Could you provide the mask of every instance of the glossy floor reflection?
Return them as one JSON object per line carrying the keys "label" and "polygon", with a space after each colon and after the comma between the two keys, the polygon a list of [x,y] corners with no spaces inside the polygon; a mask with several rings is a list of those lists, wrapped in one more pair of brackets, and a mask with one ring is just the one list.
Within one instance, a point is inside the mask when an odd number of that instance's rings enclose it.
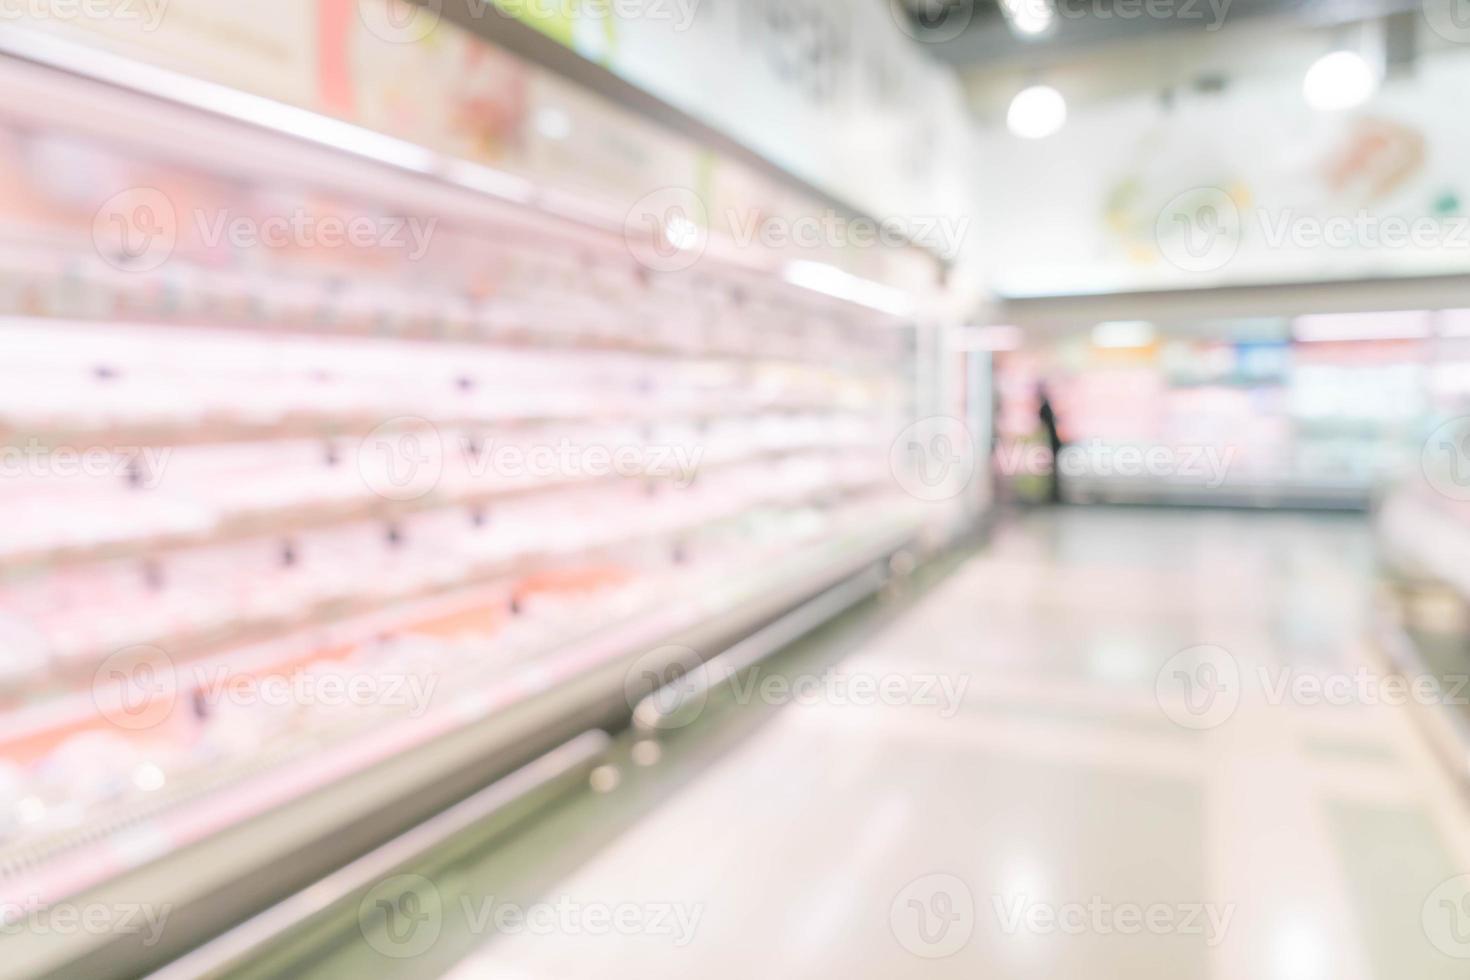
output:
{"label": "glossy floor reflection", "polygon": [[1367,523],[1353,518],[1069,508],[1026,516],[902,615],[849,649],[837,669],[790,690],[749,686],[750,700],[785,704],[761,727],[539,893],[546,928],[482,925],[478,950],[454,967],[455,978],[900,977],[1281,980],[1434,980],[1470,976],[1470,878],[1470,819],[1457,786],[1425,745],[1408,706],[1400,706],[1371,645],[1372,563]]}

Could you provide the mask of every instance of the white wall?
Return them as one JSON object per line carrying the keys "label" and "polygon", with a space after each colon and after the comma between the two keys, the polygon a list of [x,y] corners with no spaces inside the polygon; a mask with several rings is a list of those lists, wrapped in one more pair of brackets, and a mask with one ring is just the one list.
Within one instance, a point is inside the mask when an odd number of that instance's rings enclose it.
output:
{"label": "white wall", "polygon": [[[994,126],[982,132],[979,193],[986,232],[985,284],[996,293],[1013,296],[1181,288],[1470,272],[1470,226],[1462,218],[1470,207],[1470,129],[1464,123],[1470,80],[1470,46],[1424,56],[1414,77],[1390,80],[1366,106],[1348,112],[1324,113],[1309,109],[1301,95],[1301,73],[1234,78],[1222,95],[1185,95],[1169,110],[1153,92],[1076,108],[1064,131],[1043,141],[1023,141]],[[1184,248],[1186,233],[1203,253],[1203,208],[1229,209],[1219,252],[1194,263]],[[1396,243],[1395,223],[1424,219],[1421,245]],[[1351,224],[1345,244],[1311,243],[1312,227],[1324,229]],[[1441,213],[1450,196],[1460,203],[1450,214]],[[1335,180],[1334,168],[1351,176]]]}

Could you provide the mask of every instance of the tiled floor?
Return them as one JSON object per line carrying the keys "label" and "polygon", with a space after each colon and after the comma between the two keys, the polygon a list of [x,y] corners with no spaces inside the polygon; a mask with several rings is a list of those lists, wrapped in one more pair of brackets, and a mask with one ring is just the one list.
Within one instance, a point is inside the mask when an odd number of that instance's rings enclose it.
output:
{"label": "tiled floor", "polygon": [[[1458,788],[1424,744],[1407,708],[1344,702],[1390,693],[1368,640],[1373,571],[1366,524],[1354,518],[1067,508],[1018,521],[904,614],[843,643],[835,676],[783,665],[786,677],[810,676],[802,697],[745,689],[765,722],[697,766],[680,746],[704,739],[693,727],[666,740],[664,761],[540,824],[519,847],[518,865],[541,867],[541,881],[515,899],[523,911],[543,902],[543,927],[459,923],[463,953],[423,960],[436,973],[450,962],[458,980],[526,978],[1054,978],[1058,980],[1443,980],[1470,977],[1469,926],[1470,848],[1470,816]],[[440,900],[458,916],[510,901],[501,862],[439,882]],[[624,916],[622,927],[597,928],[591,915]],[[682,767],[687,777],[673,790],[657,781]],[[888,695],[863,697],[858,677]],[[557,850],[575,838],[575,859]]]}

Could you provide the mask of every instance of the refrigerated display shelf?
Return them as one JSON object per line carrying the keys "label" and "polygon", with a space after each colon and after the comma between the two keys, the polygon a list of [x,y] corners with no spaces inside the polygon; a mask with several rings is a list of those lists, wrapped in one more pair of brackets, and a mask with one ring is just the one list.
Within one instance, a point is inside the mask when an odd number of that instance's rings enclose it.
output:
{"label": "refrigerated display shelf", "polygon": [[[172,325],[227,332],[267,321],[274,336],[355,339],[394,339],[433,344],[464,344],[534,351],[588,350],[608,354],[637,354],[665,359],[720,358],[756,364],[777,357],[795,362],[881,370],[883,352],[897,353],[885,336],[892,332],[897,322],[879,317],[863,331],[865,343],[806,348],[790,339],[805,333],[800,318],[790,318],[787,306],[812,302],[811,297],[776,298],[763,313],[722,303],[723,316],[741,315],[763,326],[734,345],[719,336],[735,332],[716,325],[686,323],[688,297],[674,296],[642,312],[634,304],[659,298],[650,285],[618,312],[626,324],[611,330],[606,309],[588,324],[589,314],[573,318],[558,317],[555,305],[544,302],[467,301],[448,291],[439,298],[441,307],[467,306],[468,313],[378,313],[366,320],[343,312],[338,297],[323,302],[323,279],[302,280],[298,285],[319,307],[293,315],[270,307],[263,297],[278,295],[287,286],[275,278],[228,292],[217,286],[213,294],[192,283],[186,294],[195,297],[187,304],[173,296],[182,286],[163,291],[151,284],[135,303],[131,294],[112,289],[86,293],[75,271],[24,273],[0,257],[0,296],[14,299],[5,307],[62,319],[104,319],[131,326]],[[134,274],[114,273],[135,291],[143,289]],[[678,307],[678,322],[665,324],[671,305]],[[548,327],[547,322],[570,322],[571,327]],[[765,324],[779,318],[785,322],[771,330]],[[219,309],[239,309],[236,315],[223,315]],[[169,276],[180,277],[183,270],[169,269]],[[632,265],[631,255],[615,260]],[[859,314],[870,319],[873,313],[863,308]]]}
{"label": "refrigerated display shelf", "polygon": [[1395,488],[1385,496],[1377,512],[1377,530],[1381,551],[1392,567],[1409,581],[1438,582],[1470,602],[1470,536],[1470,503],[1453,500],[1416,480]]}
{"label": "refrigerated display shelf", "polygon": [[[185,549],[226,545],[266,536],[282,542],[299,533],[366,521],[390,524],[415,514],[453,510],[471,511],[518,497],[641,482],[654,494],[659,485],[681,479],[681,474],[651,470],[639,473],[509,481],[484,490],[455,487],[449,492],[438,490],[404,501],[375,494],[353,464],[345,464],[343,481],[352,492],[347,500],[292,500],[269,507],[247,507],[210,514],[210,502],[196,495],[177,498],[168,517],[189,524],[185,529],[146,526],[147,515],[128,512],[138,496],[118,486],[119,499],[100,499],[104,511],[123,523],[124,534],[109,540],[92,540],[80,545],[57,543],[47,546],[0,550],[0,575],[40,568],[51,570],[88,563],[148,557],[163,560],[168,554]],[[839,459],[864,443],[821,442],[718,458],[703,457],[698,467],[698,476],[717,479],[721,470],[792,460],[818,458]],[[39,507],[16,508],[25,518],[73,535],[79,528],[63,519],[83,503],[75,499],[54,498]],[[147,500],[155,514],[169,505],[168,496],[156,493]],[[55,513],[47,523],[47,510]]]}
{"label": "refrigerated display shelf", "polygon": [[[290,673],[308,668],[311,663],[355,664],[367,674],[396,657],[414,662],[412,649],[399,650],[394,643],[425,635],[427,624],[444,622],[489,624],[491,638],[509,644],[509,634],[551,634],[540,641],[546,650],[519,651],[510,662],[477,659],[432,661],[440,692],[449,692],[461,700],[517,665],[544,681],[534,665],[549,651],[574,641],[575,634],[613,625],[628,618],[629,598],[659,596],[654,605],[672,603],[716,606],[745,596],[750,583],[728,585],[729,566],[755,568],[792,541],[793,525],[786,532],[744,539],[741,544],[751,555],[729,554],[672,565],[662,571],[617,573],[623,566],[610,564],[610,574],[573,593],[573,598],[536,600],[525,617],[512,617],[507,606],[533,575],[520,570],[514,579],[375,610],[335,623],[329,636],[303,635],[293,644],[235,650],[202,663],[174,658],[186,677],[161,692],[177,710],[186,710],[194,685],[187,680],[189,670],[196,679],[226,671],[234,678]],[[0,744],[72,737],[89,724],[106,726],[105,693],[93,690],[60,702],[38,704],[0,728]],[[311,732],[291,731],[271,752],[293,755],[314,751],[326,740],[346,738],[386,717],[404,713],[408,705],[366,705],[362,713],[313,720]],[[43,838],[0,848],[0,879],[13,874],[16,868],[36,864],[39,855],[59,848]],[[831,531],[837,537],[850,535],[861,526],[861,518],[838,516]],[[139,793],[151,809],[168,806],[179,790],[174,788],[159,801],[157,792]],[[96,829],[85,827],[66,830],[59,838],[64,841],[97,837]],[[229,774],[215,770],[195,775],[209,785],[230,781]],[[356,648],[378,658],[365,661],[342,658],[342,651]],[[133,818],[107,813],[105,825]],[[134,713],[147,713],[148,705],[132,705]],[[304,734],[309,744],[298,744]]]}
{"label": "refrigerated display shelf", "polygon": [[[48,449],[178,450],[156,487],[119,472],[77,481],[48,469],[9,483],[18,517],[0,559],[0,641],[32,626],[44,644],[17,643],[0,665],[14,710],[0,727],[0,796],[14,804],[0,824],[0,898],[47,901],[123,891],[183,909],[200,938],[327,872],[584,730],[624,725],[640,692],[626,688],[635,658],[670,642],[712,655],[809,597],[909,546],[926,524],[888,459],[892,435],[920,403],[913,324],[833,265],[814,287],[779,255],[712,236],[697,268],[665,273],[639,265],[640,232],[620,212],[302,110],[216,88],[53,40],[0,32],[0,170],[14,178],[0,218],[0,306],[23,314],[0,322],[0,340],[15,341],[18,382],[0,401],[0,437]],[[702,449],[692,486],[658,476],[462,480],[455,469],[423,494],[372,500],[349,443],[398,419],[425,419],[448,435],[515,445],[565,434],[579,447],[618,441]],[[318,215],[408,215],[441,223],[421,262],[396,253],[346,256],[319,249],[220,248],[184,238],[151,270],[99,239],[97,201],[129,187],[223,214],[310,204]],[[200,677],[421,676],[442,680],[421,711],[376,702],[344,712],[297,699],[279,711],[210,703]],[[130,973],[181,948],[128,949],[129,937],[81,934],[36,952],[23,934],[0,968]],[[149,696],[110,686],[103,668],[149,661],[158,653],[175,684]],[[116,707],[166,715],[139,734],[117,720]]]}
{"label": "refrigerated display shelf", "polygon": [[[276,774],[264,771],[250,783],[212,792],[160,814],[130,814],[120,839],[102,827],[88,831],[71,852],[62,852],[0,885],[2,895],[53,900],[96,887],[121,887],[171,905],[227,898],[229,911],[212,920],[221,928],[242,914],[241,901],[258,901],[258,892],[234,895],[244,871],[274,864],[280,898],[332,867],[327,843],[345,820],[368,824],[382,816],[374,801],[405,803],[419,815],[390,831],[397,834],[449,802],[440,788],[447,782],[458,787],[478,786],[586,729],[618,724],[649,689],[630,690],[628,672],[643,654],[671,643],[712,655],[741,635],[908,546],[919,526],[910,515],[877,521],[868,513],[849,521],[840,533],[796,550],[783,549],[779,572],[757,561],[738,576],[718,567],[719,591],[693,589],[688,604],[660,608],[600,629],[491,687],[464,690],[464,696],[431,716],[388,727]],[[42,973],[90,962],[116,975],[185,951],[177,939],[149,949],[128,948],[129,936],[70,935],[61,943],[31,945],[24,933],[7,966]],[[283,867],[278,857],[299,850],[309,840],[313,857]],[[193,925],[208,929],[212,913],[201,913]],[[179,875],[179,862],[186,860],[196,873]]]}
{"label": "refrigerated display shelf", "polygon": [[1255,508],[1365,511],[1370,508],[1377,488],[1373,482],[1348,480],[1335,482],[1320,478],[1298,481],[1284,478],[1236,479],[1219,486],[1211,486],[1201,481],[1175,481],[1153,477],[1140,478],[1100,477],[1064,477],[1063,486],[1067,499],[1074,501],[1148,506],[1161,505],[1216,507],[1251,509]]}
{"label": "refrigerated display shelf", "polygon": [[[860,301],[783,279],[778,268],[752,263],[754,257],[711,236],[700,269],[685,274],[640,270],[632,258],[626,213],[609,214],[599,202],[540,192],[528,182],[271,100],[205,86],[210,96],[187,105],[188,97],[201,91],[197,80],[185,86],[171,73],[42,36],[31,36],[23,43],[0,37],[0,49],[34,64],[9,61],[0,66],[0,80],[15,97],[4,107],[20,124],[69,127],[154,156],[252,184],[299,186],[301,173],[331,174],[330,193],[337,200],[390,201],[401,213],[437,216],[453,228],[482,228],[488,233],[480,249],[503,250],[506,241],[551,255],[541,261],[565,269],[568,255],[607,257],[633,283],[669,291],[668,315],[651,320],[663,330],[668,317],[678,318],[673,336],[688,337],[689,299],[704,298],[692,308],[721,308],[734,291],[751,290],[758,303],[768,294],[773,302],[745,309],[751,323],[781,322],[796,329],[803,321],[787,312],[793,305],[863,317],[881,339],[881,328],[900,325],[902,317]],[[434,320],[475,294],[472,282],[437,291],[423,274],[436,266],[427,262],[404,289],[419,309],[429,295]],[[281,290],[297,279],[284,267],[257,267],[230,296],[231,304],[248,309],[265,284]],[[601,324],[620,303],[604,292],[586,298],[580,312]],[[753,350],[793,353],[769,342],[783,331],[738,330]],[[93,254],[89,225],[60,240],[70,256]],[[556,301],[511,319],[545,326]],[[377,300],[363,330],[380,331],[382,302]],[[305,289],[314,294],[322,279],[340,279],[340,269],[329,268]],[[540,299],[565,300],[563,284],[554,283]],[[184,129],[198,137],[182,142],[166,135]],[[221,276],[217,270],[190,270],[202,276]],[[374,277],[375,291],[382,291],[381,275]],[[321,306],[311,303],[313,320]]]}
{"label": "refrigerated display shelf", "polygon": [[[801,506],[880,489],[890,478],[888,471],[864,466],[857,472],[840,476],[823,473],[802,484],[741,500],[735,505],[683,514],[665,507],[660,523],[641,529],[608,524],[598,536],[585,536],[574,546],[551,544],[477,561],[472,556],[459,560],[437,553],[419,576],[389,580],[371,590],[354,592],[348,583],[329,579],[326,595],[313,595],[314,590],[293,586],[296,604],[268,601],[256,613],[231,607],[220,622],[199,622],[184,630],[169,631],[150,628],[147,618],[129,617],[123,607],[114,612],[129,629],[111,635],[107,641],[53,651],[55,680],[89,681],[97,664],[109,653],[140,644],[202,655],[238,644],[261,641],[396,602],[439,594],[449,588],[495,579],[517,570],[534,571],[574,554],[586,554],[633,545],[663,542],[669,547],[700,528],[734,520],[765,505]],[[471,542],[471,534],[459,537],[461,545]],[[385,546],[382,552],[391,562],[395,557]],[[163,606],[157,615],[168,618],[169,610]],[[198,609],[199,597],[185,597]],[[103,616],[104,609],[94,609],[93,616]],[[9,678],[12,685],[22,678]],[[36,678],[23,678],[34,685]]]}
{"label": "refrigerated display shelf", "polygon": [[1451,499],[1416,479],[1393,488],[1377,508],[1375,526],[1382,582],[1374,617],[1378,651],[1388,669],[1409,678],[1431,677],[1436,683],[1436,696],[1410,698],[1411,711],[1435,751],[1453,775],[1470,786],[1470,692],[1464,680],[1470,676],[1470,570],[1465,557],[1470,554],[1470,503]]}
{"label": "refrigerated display shelf", "polygon": [[513,433],[524,427],[560,425],[569,423],[632,424],[651,422],[698,426],[717,419],[747,419],[777,415],[807,415],[832,410],[831,404],[822,401],[794,399],[705,408],[667,415],[651,410],[641,413],[590,410],[583,413],[522,413],[499,416],[422,414],[409,417],[378,414],[339,415],[293,413],[293,417],[274,422],[211,420],[198,425],[83,428],[28,424],[22,420],[0,414],[0,445],[32,444],[44,450],[81,447],[108,452],[130,451],[140,448],[182,448],[268,442],[312,441],[322,445],[324,457],[333,444],[344,439],[360,440],[384,426],[385,420],[396,422],[411,418],[440,428],[467,431],[509,428]]}

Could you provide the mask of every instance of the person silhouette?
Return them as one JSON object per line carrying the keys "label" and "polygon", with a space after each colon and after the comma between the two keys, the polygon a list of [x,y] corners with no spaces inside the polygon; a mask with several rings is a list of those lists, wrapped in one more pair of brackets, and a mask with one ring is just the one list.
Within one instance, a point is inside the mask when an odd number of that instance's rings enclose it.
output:
{"label": "person silhouette", "polygon": [[1038,409],[1038,418],[1046,436],[1052,457],[1047,501],[1052,504],[1061,504],[1063,499],[1062,492],[1060,455],[1064,446],[1059,433],[1057,417],[1045,383],[1037,385]]}

